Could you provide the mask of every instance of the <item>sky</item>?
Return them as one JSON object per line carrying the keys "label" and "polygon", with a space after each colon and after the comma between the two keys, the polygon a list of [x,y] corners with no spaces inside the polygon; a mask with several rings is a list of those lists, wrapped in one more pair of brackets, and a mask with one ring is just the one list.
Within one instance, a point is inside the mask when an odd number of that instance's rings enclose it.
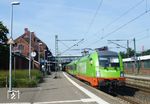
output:
{"label": "sky", "polygon": [[[113,41],[116,43],[124,47],[128,46],[127,45],[127,40],[129,40],[129,47],[133,48],[134,44],[133,43],[133,38],[137,39],[136,40],[136,48],[138,53],[144,50],[150,49],[150,30],[149,32],[150,26],[150,0],[0,0],[0,22],[1,20],[6,27],[10,30],[11,12],[11,1],[19,1],[20,5],[13,6],[14,15],[13,22],[13,37],[14,39],[18,37],[24,33],[24,28],[28,28],[30,31],[35,32],[36,36],[40,38],[44,42],[45,42],[55,56],[55,35],[58,35],[58,47],[60,55],[80,55],[82,50],[85,48],[89,48],[93,49],[105,46],[108,46],[110,50],[119,52],[120,51],[126,51],[126,48],[118,48],[118,46],[109,42],[108,40],[124,40],[126,41]],[[62,41],[64,40],[77,40],[75,41]],[[7,35],[10,37],[10,34]]]}

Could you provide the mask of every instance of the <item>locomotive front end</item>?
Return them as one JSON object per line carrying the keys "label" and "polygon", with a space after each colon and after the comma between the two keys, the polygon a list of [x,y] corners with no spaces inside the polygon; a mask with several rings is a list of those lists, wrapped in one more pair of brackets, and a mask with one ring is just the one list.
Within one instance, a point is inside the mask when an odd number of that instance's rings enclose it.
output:
{"label": "locomotive front end", "polygon": [[98,52],[99,62],[99,76],[97,76],[99,84],[100,89],[101,88],[103,87],[110,88],[115,88],[119,86],[121,86],[125,84],[125,80],[123,68],[122,58],[121,57],[118,53],[110,51],[100,51]]}

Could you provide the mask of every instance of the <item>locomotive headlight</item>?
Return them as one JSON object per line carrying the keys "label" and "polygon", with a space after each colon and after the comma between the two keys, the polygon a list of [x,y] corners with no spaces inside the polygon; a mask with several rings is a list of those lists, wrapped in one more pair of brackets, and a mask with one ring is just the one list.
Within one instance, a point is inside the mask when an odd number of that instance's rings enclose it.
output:
{"label": "locomotive headlight", "polygon": [[90,60],[90,64],[92,65],[93,64],[93,60]]}
{"label": "locomotive headlight", "polygon": [[120,77],[124,77],[124,72],[120,72]]}
{"label": "locomotive headlight", "polygon": [[98,71],[96,71],[96,77],[100,77],[100,72]]}

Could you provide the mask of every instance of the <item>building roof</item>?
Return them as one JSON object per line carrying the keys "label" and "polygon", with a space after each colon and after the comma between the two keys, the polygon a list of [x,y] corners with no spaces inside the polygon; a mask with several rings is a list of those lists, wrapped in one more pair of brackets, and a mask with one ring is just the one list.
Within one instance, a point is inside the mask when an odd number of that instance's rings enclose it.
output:
{"label": "building roof", "polygon": [[[137,57],[137,60],[150,60],[150,55],[143,55],[145,56],[141,56]],[[123,59],[123,62],[135,61],[133,60],[136,58],[132,57],[131,58],[127,58]]]}

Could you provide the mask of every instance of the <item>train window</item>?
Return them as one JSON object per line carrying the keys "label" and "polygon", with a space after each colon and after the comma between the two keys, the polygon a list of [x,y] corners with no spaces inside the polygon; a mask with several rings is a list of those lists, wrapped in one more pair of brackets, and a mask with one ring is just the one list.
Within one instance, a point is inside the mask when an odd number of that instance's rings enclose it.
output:
{"label": "train window", "polygon": [[111,63],[111,67],[119,67],[119,63]]}
{"label": "train window", "polygon": [[118,57],[114,57],[108,56],[110,57],[99,57],[99,62],[100,66],[105,67],[119,67],[119,61]]}
{"label": "train window", "polygon": [[111,57],[110,59],[111,67],[119,67],[119,61],[118,57]]}
{"label": "train window", "polygon": [[108,51],[99,51],[99,62],[100,66],[105,67],[119,67],[119,61],[118,54],[116,52]]}
{"label": "train window", "polygon": [[109,62],[108,58],[101,57],[100,56],[99,61],[100,66],[104,67],[108,67],[109,66]]}

